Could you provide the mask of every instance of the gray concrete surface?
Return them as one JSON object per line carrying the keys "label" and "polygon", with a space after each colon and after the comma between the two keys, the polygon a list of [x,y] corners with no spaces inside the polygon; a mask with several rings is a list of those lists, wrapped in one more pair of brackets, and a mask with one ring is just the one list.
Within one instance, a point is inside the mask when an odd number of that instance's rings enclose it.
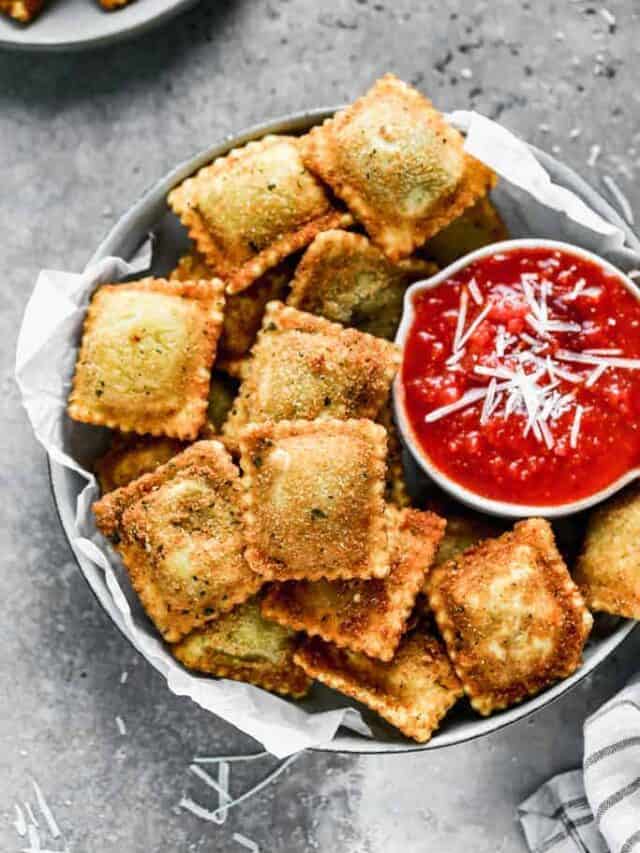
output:
{"label": "gray concrete surface", "polygon": [[[29,847],[12,826],[14,802],[35,801],[29,780],[33,776],[44,790],[73,853],[132,853],[243,850],[232,834],[241,831],[265,851],[497,853],[524,849],[514,806],[550,774],[577,765],[581,750],[580,721],[634,671],[640,650],[640,636],[633,636],[603,668],[571,694],[534,717],[479,742],[416,757],[355,757],[321,754],[303,755],[270,789],[232,813],[224,827],[211,826],[175,808],[184,791],[207,803],[206,790],[186,771],[193,755],[254,750],[247,737],[168,692],[160,677],[136,655],[103,615],[74,566],[51,503],[44,457],[28,429],[11,376],[16,334],[25,303],[41,266],[80,270],[104,232],[148,184],[178,161],[224,134],[287,111],[351,99],[387,68],[420,85],[442,109],[472,105],[565,160],[597,186],[605,174],[613,176],[637,209],[640,198],[636,178],[640,164],[637,70],[640,53],[640,17],[630,0],[607,0],[618,25],[614,29],[601,14],[601,2],[425,1],[220,0],[207,3],[142,39],[87,55],[35,56],[0,53],[0,220],[2,224],[0,481],[2,492],[0,599],[0,849],[9,853]],[[238,792],[261,775],[251,764],[233,776]],[[595,167],[587,165],[592,145],[602,146]],[[117,715],[126,722],[127,736],[118,734]],[[48,840],[47,849],[62,850],[64,844]]]}

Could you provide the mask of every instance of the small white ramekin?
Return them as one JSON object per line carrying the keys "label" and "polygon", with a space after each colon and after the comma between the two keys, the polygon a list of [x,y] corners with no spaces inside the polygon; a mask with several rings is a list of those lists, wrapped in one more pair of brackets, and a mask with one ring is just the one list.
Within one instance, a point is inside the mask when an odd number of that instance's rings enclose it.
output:
{"label": "small white ramekin", "polygon": [[[631,469],[604,489],[574,502],[540,506],[494,500],[483,496],[457,483],[437,468],[422,448],[413,431],[406,410],[406,403],[401,368],[394,382],[393,399],[395,418],[400,433],[413,458],[429,478],[458,501],[482,513],[509,518],[540,516],[548,518],[556,518],[570,515],[588,509],[611,496],[633,480],[640,477],[640,467]],[[640,301],[640,290],[631,279],[606,260],[591,252],[570,244],[544,239],[513,239],[490,245],[472,252],[445,268],[429,279],[415,283],[406,291],[401,322],[395,340],[402,350],[415,317],[414,297],[418,294],[431,290],[456,273],[476,261],[498,253],[505,254],[512,250],[527,249],[543,249],[569,252],[599,265],[607,272],[616,276],[625,287]]]}

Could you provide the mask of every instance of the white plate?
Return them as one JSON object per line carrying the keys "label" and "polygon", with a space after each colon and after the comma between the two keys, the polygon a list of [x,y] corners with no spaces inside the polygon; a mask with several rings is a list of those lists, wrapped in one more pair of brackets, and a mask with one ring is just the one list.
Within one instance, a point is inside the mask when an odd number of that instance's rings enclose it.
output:
{"label": "white plate", "polygon": [[[516,721],[547,705],[565,693],[603,662],[633,629],[637,623],[623,620],[605,620],[606,629],[593,636],[585,650],[583,665],[576,673],[525,702],[485,718],[478,717],[460,703],[447,718],[428,744],[418,745],[404,738],[396,731],[365,711],[368,721],[373,724],[376,736],[373,740],[341,728],[326,750],[367,753],[422,751],[456,744],[488,734]],[[212,159],[227,153],[229,149],[269,133],[299,133],[307,130],[334,112],[336,108],[297,114],[252,128],[204,151],[179,166],[155,184],[121,217],[91,258],[92,263],[113,254],[129,260],[153,228],[162,222],[162,240],[179,240],[179,230],[172,234],[172,215],[167,214],[166,195],[171,188]],[[606,201],[572,171],[544,152],[531,149],[555,182],[569,188],[586,202],[591,208],[625,232],[628,245],[640,253],[640,242]],[[52,490],[61,521],[68,538],[72,536],[77,497],[84,483],[78,475],[50,460]],[[85,556],[73,549],[80,568],[99,601],[115,623],[126,636],[123,620],[104,582],[102,572],[95,572]],[[162,253],[156,273],[169,271],[180,251],[174,245],[168,253]],[[70,423],[70,429],[79,431],[87,427]]]}
{"label": "white plate", "polygon": [[77,50],[99,46],[137,34],[194,5],[198,0],[136,0],[130,6],[110,12],[104,11],[96,0],[51,0],[35,21],[26,25],[19,24],[4,16],[0,16],[0,46],[21,50],[37,50],[50,51]]}

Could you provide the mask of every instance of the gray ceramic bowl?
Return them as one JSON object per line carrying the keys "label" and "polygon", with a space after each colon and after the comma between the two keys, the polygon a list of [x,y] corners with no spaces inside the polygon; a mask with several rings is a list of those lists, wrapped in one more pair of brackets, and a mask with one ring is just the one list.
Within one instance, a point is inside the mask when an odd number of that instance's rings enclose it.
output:
{"label": "gray ceramic bowl", "polygon": [[[396,753],[427,750],[456,744],[482,736],[519,720],[550,703],[568,691],[606,659],[635,626],[635,622],[615,620],[609,627],[602,626],[586,648],[583,665],[575,674],[525,702],[487,718],[480,718],[460,703],[427,745],[419,746],[402,737],[391,728],[374,721],[375,715],[367,715],[368,721],[373,722],[376,737],[369,739],[342,728],[326,749],[339,752],[372,753]],[[302,133],[333,113],[336,108],[297,114],[257,126],[211,147],[179,166],[155,184],[123,215],[92,256],[91,263],[112,255],[131,258],[150,232],[159,227],[165,238],[176,226],[167,212],[166,195],[171,188],[212,159],[225,154],[229,149],[269,133]],[[534,149],[536,155],[554,181],[572,190],[603,217],[625,231],[629,245],[640,251],[640,244],[614,210],[576,174],[548,155]],[[77,496],[84,483],[77,475],[50,460],[52,490],[65,533],[71,537]],[[121,617],[99,573],[89,573],[87,558],[74,549],[79,566],[101,604],[123,633],[127,633]],[[168,252],[159,252],[153,272],[162,273],[170,269],[179,253],[178,244],[185,236],[179,231],[174,231],[174,247]]]}
{"label": "gray ceramic bowl", "polygon": [[197,0],[139,0],[124,8],[110,12],[103,11],[96,0],[53,0],[37,19],[28,25],[21,25],[4,17],[0,18],[0,46],[11,49],[35,51],[68,51],[88,49],[104,45],[139,34],[194,5]]}

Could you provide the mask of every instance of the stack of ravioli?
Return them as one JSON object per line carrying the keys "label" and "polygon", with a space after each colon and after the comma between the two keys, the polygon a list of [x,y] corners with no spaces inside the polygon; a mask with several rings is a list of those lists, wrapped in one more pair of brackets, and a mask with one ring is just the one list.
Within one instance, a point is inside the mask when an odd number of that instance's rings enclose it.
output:
{"label": "stack of ravioli", "polygon": [[[402,356],[393,343],[407,286],[471,250],[507,236],[489,196],[495,175],[464,151],[462,138],[418,91],[387,74],[361,99],[303,137],[270,136],[221,157],[170,192],[168,203],[189,230],[194,246],[168,278],[99,286],[88,309],[69,405],[72,419],[114,429],[113,446],[95,465],[104,496],[93,506],[98,527],[117,549],[146,612],[177,659],[189,669],[248,682],[285,695],[303,698],[315,679],[363,703],[410,738],[426,743],[449,710],[466,694],[475,710],[484,715],[517,702],[576,671],[593,620],[544,520],[531,518],[502,533],[490,520],[451,516],[413,505],[404,478],[400,444],[390,412],[390,388]],[[598,570],[598,532],[588,539],[579,577],[593,607],[621,613],[605,590],[613,577]]]}

